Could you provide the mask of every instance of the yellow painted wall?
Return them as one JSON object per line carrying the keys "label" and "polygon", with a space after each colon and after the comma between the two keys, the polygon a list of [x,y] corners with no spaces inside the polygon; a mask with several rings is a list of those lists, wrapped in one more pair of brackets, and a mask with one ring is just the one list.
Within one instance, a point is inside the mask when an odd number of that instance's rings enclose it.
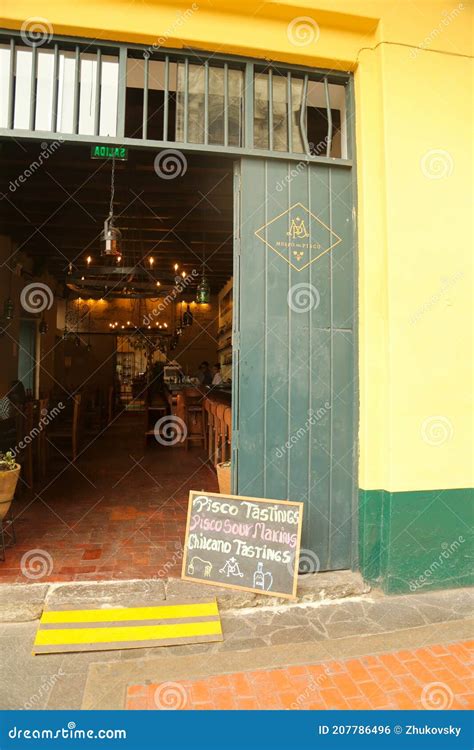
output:
{"label": "yellow painted wall", "polygon": [[[360,438],[359,485],[365,489],[408,490],[473,486],[473,419],[469,396],[472,386],[472,181],[472,2],[459,3],[448,0],[306,0],[278,2],[216,0],[131,3],[118,0],[81,0],[70,6],[56,0],[42,0],[41,13],[57,33],[177,47],[187,46],[330,68],[354,70],[356,88],[356,127],[358,171]],[[37,0],[3,0],[4,26],[17,29],[39,13]],[[300,46],[301,38],[288,32],[305,17],[312,18],[313,40]]]}

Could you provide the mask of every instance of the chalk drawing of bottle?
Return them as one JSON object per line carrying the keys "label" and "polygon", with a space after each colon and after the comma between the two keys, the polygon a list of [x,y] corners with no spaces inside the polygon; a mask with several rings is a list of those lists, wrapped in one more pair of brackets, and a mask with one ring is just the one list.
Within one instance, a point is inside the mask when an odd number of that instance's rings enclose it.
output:
{"label": "chalk drawing of bottle", "polygon": [[253,588],[264,590],[270,590],[272,586],[273,582],[273,577],[270,571],[264,572],[262,562],[257,562],[257,569],[254,574],[253,579]]}

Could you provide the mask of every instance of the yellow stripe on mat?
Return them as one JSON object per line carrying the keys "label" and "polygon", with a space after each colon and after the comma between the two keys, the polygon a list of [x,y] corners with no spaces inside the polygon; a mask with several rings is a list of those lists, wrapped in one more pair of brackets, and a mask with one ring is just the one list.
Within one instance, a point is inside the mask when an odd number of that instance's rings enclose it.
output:
{"label": "yellow stripe on mat", "polygon": [[222,641],[223,637],[217,601],[214,599],[206,601],[190,601],[166,605],[105,609],[51,610],[42,613],[32,653],[40,654],[79,651],[94,651],[176,645],[187,643],[201,643],[213,641]]}
{"label": "yellow stripe on mat", "polygon": [[109,622],[155,619],[177,619],[188,617],[219,616],[217,601],[211,602],[150,607],[105,609],[75,610],[61,611],[44,611],[41,617],[41,623],[46,624],[60,623]]}
{"label": "yellow stripe on mat", "polygon": [[175,624],[154,626],[67,629],[38,630],[34,646],[65,645],[78,644],[128,642],[134,641],[176,639],[207,635],[222,635],[222,630],[220,621]]}

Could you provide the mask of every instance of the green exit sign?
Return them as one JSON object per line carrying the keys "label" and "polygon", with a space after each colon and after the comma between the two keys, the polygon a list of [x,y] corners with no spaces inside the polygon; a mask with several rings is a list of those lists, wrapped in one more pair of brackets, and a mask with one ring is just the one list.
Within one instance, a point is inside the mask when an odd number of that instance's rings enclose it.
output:
{"label": "green exit sign", "polygon": [[120,146],[108,146],[100,144],[96,144],[91,146],[91,158],[96,159],[105,159],[114,158],[118,160],[128,160],[128,148]]}

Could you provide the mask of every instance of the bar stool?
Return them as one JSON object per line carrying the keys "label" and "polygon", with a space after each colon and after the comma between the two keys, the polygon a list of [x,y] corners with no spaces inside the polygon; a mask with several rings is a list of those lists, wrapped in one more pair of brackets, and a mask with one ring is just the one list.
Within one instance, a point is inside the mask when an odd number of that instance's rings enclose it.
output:
{"label": "bar stool", "polygon": [[231,457],[232,431],[232,410],[230,406],[226,406],[224,413],[224,423],[225,429],[224,442],[225,448],[223,460],[229,460]]}
{"label": "bar stool", "polygon": [[215,445],[214,466],[223,461],[223,452],[225,444],[225,433],[224,412],[227,407],[226,404],[218,403],[216,410],[216,420],[215,441]]}
{"label": "bar stool", "polygon": [[187,430],[185,441],[186,450],[188,450],[190,442],[197,442],[205,446],[206,442],[204,412],[202,400],[202,395],[200,391],[194,388],[184,388],[180,395],[183,397],[184,403],[185,415],[185,419]]}
{"label": "bar stool", "polygon": [[207,454],[208,452],[208,447],[209,425],[209,401],[206,397],[203,402],[203,419],[204,441],[204,447]]}
{"label": "bar stool", "polygon": [[215,417],[216,403],[207,398],[205,402],[205,407],[207,414],[207,450],[208,460],[213,464],[214,437],[215,423]]}

